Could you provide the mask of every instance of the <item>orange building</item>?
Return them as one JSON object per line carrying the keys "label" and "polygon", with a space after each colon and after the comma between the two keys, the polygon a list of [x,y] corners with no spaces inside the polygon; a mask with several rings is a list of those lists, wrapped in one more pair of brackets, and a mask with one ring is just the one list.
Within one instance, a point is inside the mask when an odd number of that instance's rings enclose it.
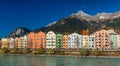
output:
{"label": "orange building", "polygon": [[36,33],[36,48],[46,48],[46,34],[45,33],[40,31],[41,32]]}
{"label": "orange building", "polygon": [[65,35],[63,37],[63,48],[66,49],[68,48],[68,37],[69,36]]}
{"label": "orange building", "polygon": [[30,49],[40,48],[46,48],[46,38],[45,33],[40,31],[41,32],[35,33],[32,32],[27,35],[27,39],[28,45],[27,44],[28,48],[32,48]]}
{"label": "orange building", "polygon": [[28,48],[33,49],[37,48],[36,47],[36,37],[35,33],[32,32],[27,35],[28,39],[28,46],[27,44]]}

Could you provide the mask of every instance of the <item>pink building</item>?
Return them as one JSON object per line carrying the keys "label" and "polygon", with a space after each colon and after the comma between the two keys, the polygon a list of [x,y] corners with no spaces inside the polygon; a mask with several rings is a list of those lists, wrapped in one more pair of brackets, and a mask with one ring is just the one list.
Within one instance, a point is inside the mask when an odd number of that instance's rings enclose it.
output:
{"label": "pink building", "polygon": [[104,50],[111,49],[110,40],[110,35],[108,31],[104,30],[100,30],[100,31],[95,32],[94,36],[95,34],[95,40],[96,48],[102,50]]}
{"label": "pink building", "polygon": [[16,48],[20,48],[20,40],[17,36],[15,39],[14,47]]}

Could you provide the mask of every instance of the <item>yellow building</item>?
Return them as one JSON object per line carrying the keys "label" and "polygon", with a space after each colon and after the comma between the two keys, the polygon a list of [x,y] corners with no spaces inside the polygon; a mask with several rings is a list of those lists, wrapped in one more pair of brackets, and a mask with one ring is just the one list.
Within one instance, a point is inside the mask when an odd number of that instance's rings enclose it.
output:
{"label": "yellow building", "polygon": [[3,38],[2,40],[1,38],[1,48],[5,47],[8,48],[9,48],[9,40],[7,38]]}

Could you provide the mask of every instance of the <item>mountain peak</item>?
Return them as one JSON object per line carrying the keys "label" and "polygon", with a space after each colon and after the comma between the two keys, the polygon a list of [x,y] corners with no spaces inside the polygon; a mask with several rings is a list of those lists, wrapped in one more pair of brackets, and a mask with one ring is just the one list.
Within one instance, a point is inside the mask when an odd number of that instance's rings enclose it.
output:
{"label": "mountain peak", "polygon": [[90,16],[90,15],[86,13],[81,10],[80,11],[79,10],[77,14],[76,12],[76,16],[78,13],[78,15],[85,16]]}
{"label": "mountain peak", "polygon": [[83,20],[85,20],[89,21],[89,20],[92,16],[86,13],[81,10],[79,11],[78,12],[73,14],[69,17],[74,18],[75,18]]}
{"label": "mountain peak", "polygon": [[72,16],[90,16],[90,15],[86,13],[81,10],[79,11],[78,12],[71,15]]}
{"label": "mountain peak", "polygon": [[[104,12],[96,14],[97,15],[92,16],[86,13],[85,13],[81,10],[79,11],[78,12],[71,15],[70,16],[59,20],[51,23],[44,27],[34,30],[34,32],[38,32],[40,31],[47,32],[52,30],[53,31],[56,33],[60,33],[67,34],[75,32],[79,33],[83,30],[89,29],[90,34],[93,33],[98,30],[103,29],[114,29],[116,33],[120,33],[120,30],[117,28],[120,28],[120,17],[119,19],[120,15],[120,11],[118,12],[112,13],[108,13]],[[31,30],[28,29],[24,27],[20,27],[16,29],[11,33],[6,37],[19,37],[29,33]]]}
{"label": "mountain peak", "polygon": [[92,21],[98,21],[96,22],[101,21],[109,20],[115,18],[120,17],[120,11],[113,13],[108,13],[104,12],[96,14],[97,15],[92,16],[86,13],[81,10],[79,11],[78,12],[71,15],[70,17],[72,18],[76,18],[81,20]]}
{"label": "mountain peak", "polygon": [[24,27],[20,27],[18,28],[17,28],[7,36],[7,38],[14,37],[18,37],[23,36],[31,31],[31,30],[28,29]]}

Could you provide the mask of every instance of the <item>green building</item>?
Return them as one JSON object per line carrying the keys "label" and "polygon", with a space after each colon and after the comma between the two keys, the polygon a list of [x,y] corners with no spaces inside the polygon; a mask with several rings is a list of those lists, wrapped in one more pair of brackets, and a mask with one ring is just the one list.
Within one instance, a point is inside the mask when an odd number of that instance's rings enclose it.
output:
{"label": "green building", "polygon": [[117,49],[117,34],[112,34],[111,32],[110,36],[110,40],[111,48],[113,49]]}
{"label": "green building", "polygon": [[63,35],[61,34],[57,34],[56,37],[56,47],[57,49],[61,49],[62,47],[63,37],[62,39]]}

